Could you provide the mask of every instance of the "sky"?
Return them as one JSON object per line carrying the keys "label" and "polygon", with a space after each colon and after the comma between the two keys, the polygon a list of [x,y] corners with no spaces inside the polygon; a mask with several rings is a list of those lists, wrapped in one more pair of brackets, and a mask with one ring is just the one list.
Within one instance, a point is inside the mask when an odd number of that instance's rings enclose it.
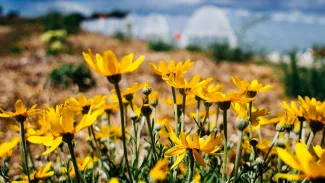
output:
{"label": "sky", "polygon": [[246,38],[250,45],[258,45],[259,48],[265,48],[268,50],[288,50],[294,47],[304,49],[309,47],[316,43],[325,45],[325,36],[322,35],[325,31],[325,0],[82,0],[78,1],[74,0],[70,1],[66,0],[0,0],[0,4],[3,8],[5,13],[11,10],[19,11],[20,15],[31,17],[43,14],[52,10],[57,10],[66,13],[79,12],[89,16],[94,12],[106,12],[117,9],[124,10],[137,14],[147,15],[153,13],[158,13],[170,16],[180,16],[191,17],[195,11],[201,7],[208,5],[216,6],[223,9],[227,14],[236,33],[241,30],[244,24],[263,15],[268,17],[267,21],[262,22],[250,29]]}

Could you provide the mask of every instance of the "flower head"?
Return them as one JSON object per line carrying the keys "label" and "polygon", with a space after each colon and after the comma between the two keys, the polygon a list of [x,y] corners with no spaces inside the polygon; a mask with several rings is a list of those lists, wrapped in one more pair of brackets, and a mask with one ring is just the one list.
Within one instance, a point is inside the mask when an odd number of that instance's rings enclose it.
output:
{"label": "flower head", "polygon": [[16,137],[14,138],[10,141],[8,142],[4,142],[1,144],[0,145],[0,157],[5,157],[11,154],[13,148],[20,142],[20,138]]}
{"label": "flower head", "polygon": [[83,114],[87,114],[90,108],[94,109],[92,110],[98,109],[105,104],[106,100],[107,97],[102,95],[97,95],[93,98],[88,98],[88,99],[81,93],[80,92],[77,96],[77,98],[70,98],[66,100],[65,104],[69,110],[78,114],[82,113]]}
{"label": "flower head", "polygon": [[232,80],[235,85],[242,90],[248,92],[264,92],[271,88],[275,87],[271,85],[268,85],[270,84],[264,86],[261,84],[256,80],[253,80],[250,84],[247,80],[243,80],[241,81],[237,76],[233,76],[235,77],[232,77]]}
{"label": "flower head", "polygon": [[[307,178],[314,179],[321,178],[325,178],[325,172],[323,171],[325,168],[325,154],[323,153],[319,155],[321,155],[319,160],[317,161],[313,155],[307,150],[306,145],[307,144],[301,143],[296,143],[296,155],[294,155],[281,148],[277,148],[277,151],[278,155],[281,159],[283,161],[292,168],[302,173],[300,174],[286,174],[280,173],[276,174],[276,177],[279,178],[294,180],[301,180]],[[318,147],[318,152],[320,152]]]}
{"label": "flower head", "polygon": [[171,127],[169,127],[171,126],[167,127],[169,135],[170,135],[169,138],[174,142],[175,146],[166,151],[165,154],[166,157],[178,156],[177,160],[175,162],[171,168],[172,169],[176,167],[184,158],[187,151],[187,150],[191,150],[193,154],[195,161],[197,161],[200,165],[205,167],[207,166],[203,159],[203,158],[199,152],[203,152],[210,155],[220,155],[216,152],[221,149],[222,145],[223,136],[221,135],[217,135],[217,137],[213,131],[206,139],[200,138],[198,134],[196,133],[193,134],[191,139],[189,134],[187,134],[183,132],[181,132],[180,137],[180,139],[178,138]]}
{"label": "flower head", "polygon": [[113,51],[110,50],[104,51],[103,55],[98,54],[97,53],[95,57],[90,49],[88,53],[83,52],[83,55],[86,62],[91,69],[102,75],[107,76],[111,76],[135,71],[140,65],[143,61],[144,60],[144,56],[140,56],[137,60],[133,62],[133,54],[125,55],[122,59],[120,63]]}
{"label": "flower head", "polygon": [[180,93],[183,95],[187,95],[192,92],[193,94],[194,90],[198,89],[198,88],[208,84],[212,79],[213,78],[209,78],[205,80],[200,81],[200,75],[196,74],[189,83],[184,77],[184,73],[179,70],[174,74],[167,75],[163,75],[163,80],[169,85],[175,88],[180,89]]}
{"label": "flower head", "polygon": [[178,62],[175,66],[175,62],[172,60],[170,60],[169,64],[168,62],[168,66],[165,61],[160,61],[158,68],[154,63],[149,63],[149,64],[152,69],[156,74],[161,76],[166,75],[177,73],[175,72],[179,70],[184,73],[188,71],[192,66],[194,63],[195,62],[191,62],[189,58],[188,60],[185,61],[184,64],[182,62]]}
{"label": "flower head", "polygon": [[156,182],[163,181],[167,178],[167,175],[169,171],[168,162],[169,161],[165,159],[163,160],[159,160],[156,164],[150,171],[150,179],[152,182]]}
{"label": "flower head", "polygon": [[[196,98],[192,95],[188,95],[186,98],[186,102],[185,105],[187,106],[191,106],[196,104],[198,102],[194,99]],[[162,102],[171,106],[175,105],[174,104],[173,98],[166,98],[168,99],[163,99]],[[176,103],[178,106],[182,105],[182,95],[178,94],[177,96],[176,94]]]}
{"label": "flower head", "polygon": [[[5,111],[1,109],[0,110],[0,117],[10,118],[14,118],[14,117],[18,120],[20,117],[20,119],[24,119],[23,122],[25,119],[36,114],[37,112],[36,108],[37,104],[33,105],[30,109],[26,109],[22,101],[20,99],[16,101],[16,103],[15,107],[16,111],[15,112]],[[18,121],[20,122],[22,122],[22,121]]]}

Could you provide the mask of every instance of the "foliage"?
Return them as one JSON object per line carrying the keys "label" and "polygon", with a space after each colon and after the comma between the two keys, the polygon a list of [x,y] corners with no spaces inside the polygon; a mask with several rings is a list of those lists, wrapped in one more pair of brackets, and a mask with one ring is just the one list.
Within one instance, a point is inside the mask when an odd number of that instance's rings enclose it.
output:
{"label": "foliage", "polygon": [[66,30],[68,34],[72,33],[76,33],[80,31],[80,25],[81,21],[85,19],[85,18],[82,14],[78,13],[74,13],[66,15],[64,15],[58,12],[50,12],[45,15],[39,18],[42,23],[45,31],[51,30],[55,30],[62,29]]}
{"label": "foliage", "polygon": [[241,48],[237,47],[238,48],[232,48],[226,43],[217,43],[210,45],[208,49],[208,54],[214,59],[219,62],[222,61],[233,61],[240,62],[249,61],[252,57],[253,56],[251,52],[247,51],[245,51]]}
{"label": "foliage", "polygon": [[90,19],[96,19],[102,17],[100,16],[110,17],[119,18],[123,18],[127,16],[128,14],[128,12],[127,11],[117,10],[112,10],[112,11],[107,13],[95,12],[90,16]]}
{"label": "foliage", "polygon": [[48,76],[47,83],[52,83],[58,85],[64,88],[67,88],[72,85],[76,84],[81,92],[89,89],[93,87],[96,84],[89,70],[84,64],[80,63],[75,63],[77,64],[64,64],[60,66],[60,67],[53,70],[51,72]]}
{"label": "foliage", "polygon": [[299,95],[304,96],[314,97],[320,100],[325,100],[325,70],[324,57],[315,57],[314,63],[310,68],[304,67],[298,65],[297,57],[297,53],[293,50],[290,54],[290,64],[282,63],[281,62],[281,66],[283,73],[282,81],[285,89],[286,95],[296,97]]}
{"label": "foliage", "polygon": [[121,42],[126,42],[130,40],[128,36],[122,32],[119,31],[118,33],[117,31],[113,37],[117,39]]}
{"label": "foliage", "polygon": [[64,30],[49,30],[41,35],[41,40],[47,44],[47,53],[52,55],[56,55],[57,54],[65,49],[64,43],[66,43],[67,32]]}
{"label": "foliage", "polygon": [[194,44],[190,44],[186,47],[186,51],[187,50],[191,52],[203,52],[204,50],[200,45]]}
{"label": "foliage", "polygon": [[170,51],[174,49],[173,45],[160,40],[156,41],[150,41],[148,46],[150,50],[161,52],[165,52]]}

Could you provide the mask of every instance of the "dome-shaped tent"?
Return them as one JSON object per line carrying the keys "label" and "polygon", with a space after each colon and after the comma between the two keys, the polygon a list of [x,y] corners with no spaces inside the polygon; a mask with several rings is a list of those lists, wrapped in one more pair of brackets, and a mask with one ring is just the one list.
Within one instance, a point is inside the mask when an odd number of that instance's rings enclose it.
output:
{"label": "dome-shaped tent", "polygon": [[237,39],[234,33],[229,20],[226,14],[222,9],[212,6],[204,6],[196,11],[189,20],[184,32],[184,41],[183,39],[185,45],[193,43],[200,44],[205,44],[217,42],[226,42],[232,47],[237,47]]}
{"label": "dome-shaped tent", "polygon": [[159,40],[168,41],[169,37],[169,27],[166,19],[164,16],[157,14],[152,14],[147,17],[142,28],[143,33],[142,38],[146,40]]}

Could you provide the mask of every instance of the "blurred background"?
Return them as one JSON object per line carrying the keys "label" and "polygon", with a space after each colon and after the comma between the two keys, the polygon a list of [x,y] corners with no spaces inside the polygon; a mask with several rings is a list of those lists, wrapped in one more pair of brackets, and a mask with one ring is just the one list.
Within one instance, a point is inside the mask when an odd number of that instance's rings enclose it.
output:
{"label": "blurred background", "polygon": [[[92,97],[96,94],[109,94],[111,87],[104,77],[90,71],[83,61],[82,52],[90,48],[95,52],[101,53],[106,49],[112,49],[119,58],[128,53],[134,53],[136,57],[143,55],[147,57],[138,71],[124,77],[121,88],[129,87],[134,81],[141,82],[148,81],[154,89],[159,91],[161,100],[170,97],[170,89],[160,78],[155,76],[148,65],[149,62],[158,63],[162,60],[184,61],[189,58],[196,63],[187,75],[192,76],[198,72],[203,78],[212,77],[215,83],[225,84],[225,91],[235,90],[230,77],[235,75],[248,80],[258,79],[262,84],[271,84],[276,87],[269,92],[260,94],[256,106],[269,108],[273,117],[279,109],[281,101],[295,98],[299,95],[315,97],[320,100],[325,99],[325,68],[324,64],[325,48],[325,0],[252,0],[248,1],[234,0],[114,0],[74,1],[52,0],[34,0],[18,1],[0,0],[0,84],[0,107],[8,110],[13,109],[15,101],[20,98],[29,106],[33,104],[56,104],[71,96],[76,96],[78,92],[83,92],[87,97]],[[172,117],[172,110],[160,110],[159,117]]]}

